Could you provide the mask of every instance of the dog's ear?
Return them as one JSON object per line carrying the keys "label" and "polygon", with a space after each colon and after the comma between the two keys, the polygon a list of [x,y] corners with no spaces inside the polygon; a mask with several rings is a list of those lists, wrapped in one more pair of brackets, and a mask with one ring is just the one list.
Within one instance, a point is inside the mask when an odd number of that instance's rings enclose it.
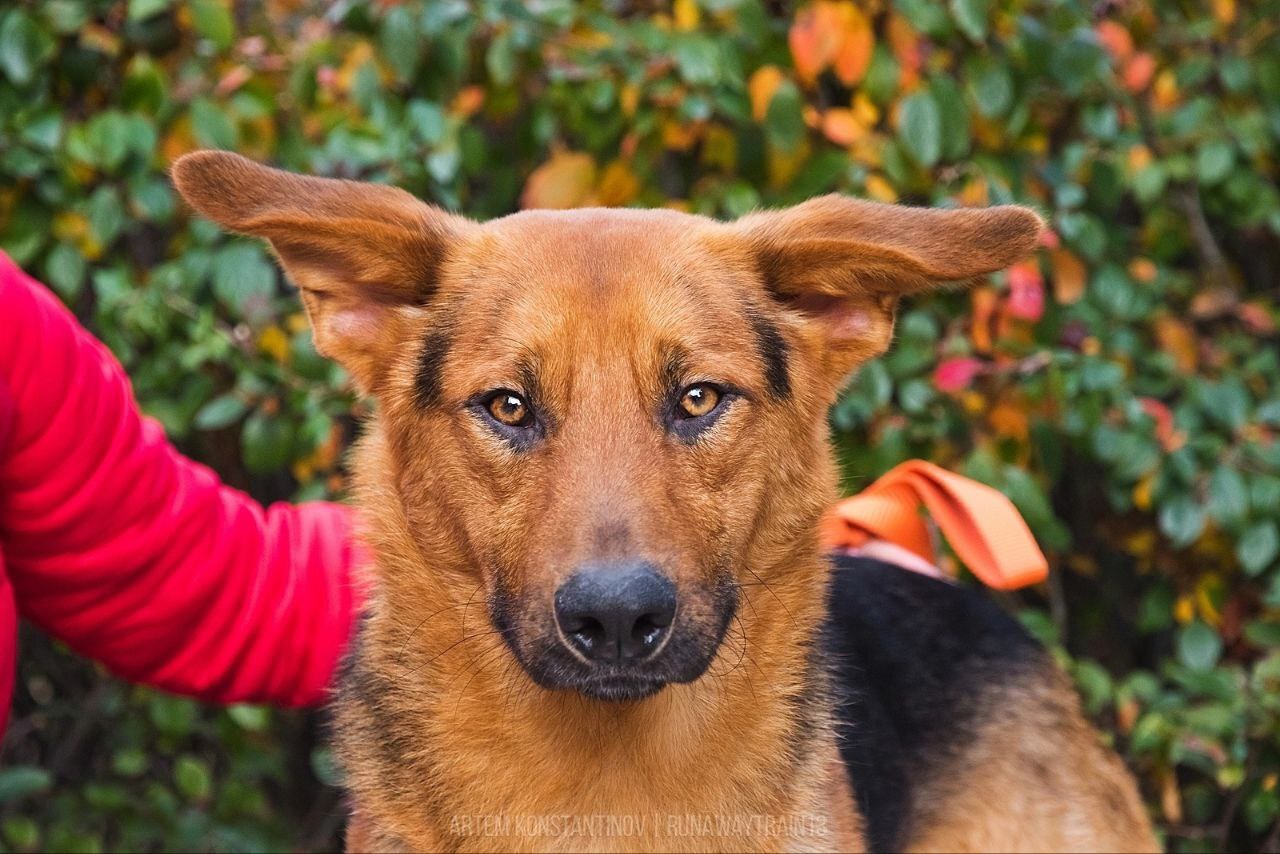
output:
{"label": "dog's ear", "polygon": [[745,243],[767,289],[775,299],[799,313],[822,339],[826,372],[835,383],[843,379],[857,364],[886,350],[891,340],[895,310],[900,297],[1000,270],[1033,252],[1044,224],[1038,215],[1026,207],[1004,206],[980,209],[933,209],[881,204],[830,194],[784,210],[753,213],[730,226]]}
{"label": "dog's ear", "polygon": [[401,189],[383,185],[302,176],[273,169],[226,151],[201,151],[183,156],[172,167],[172,177],[179,192],[194,209],[227,229],[268,239],[290,279],[300,288],[318,352],[344,365],[364,392],[375,391],[392,349],[401,339],[397,333],[404,308],[426,304],[434,289],[440,267],[454,243],[475,224],[427,205]]}

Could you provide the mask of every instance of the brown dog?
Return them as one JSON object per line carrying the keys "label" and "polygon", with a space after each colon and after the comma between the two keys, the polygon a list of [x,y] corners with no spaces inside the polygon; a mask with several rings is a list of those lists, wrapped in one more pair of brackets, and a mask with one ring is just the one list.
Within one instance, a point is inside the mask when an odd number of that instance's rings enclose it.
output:
{"label": "brown dog", "polygon": [[802,850],[889,848],[932,850],[1152,849],[1155,843],[1131,778],[1083,719],[1074,696],[1045,653],[989,602],[965,589],[865,560],[833,563],[816,541],[817,521],[838,494],[825,416],[843,380],[861,362],[887,349],[899,297],[998,270],[1032,252],[1042,223],[1027,209],[931,210],[879,205],[833,196],[726,224],[666,210],[528,211],[482,225],[441,211],[391,187],[294,176],[218,151],[181,158],[173,178],[193,207],[228,228],[266,238],[301,291],[319,350],[343,364],[379,409],[354,456],[358,500],[377,561],[377,589],[337,705],[337,741],[355,803],[351,849]]}

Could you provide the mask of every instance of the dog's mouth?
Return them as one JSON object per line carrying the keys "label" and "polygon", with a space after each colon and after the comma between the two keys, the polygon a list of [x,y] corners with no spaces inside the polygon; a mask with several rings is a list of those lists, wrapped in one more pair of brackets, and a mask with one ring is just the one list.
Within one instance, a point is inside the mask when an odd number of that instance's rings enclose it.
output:
{"label": "dog's mouth", "polygon": [[669,683],[666,679],[635,674],[620,674],[611,676],[596,676],[581,680],[578,684],[570,686],[586,697],[596,700],[613,703],[635,702],[654,696]]}

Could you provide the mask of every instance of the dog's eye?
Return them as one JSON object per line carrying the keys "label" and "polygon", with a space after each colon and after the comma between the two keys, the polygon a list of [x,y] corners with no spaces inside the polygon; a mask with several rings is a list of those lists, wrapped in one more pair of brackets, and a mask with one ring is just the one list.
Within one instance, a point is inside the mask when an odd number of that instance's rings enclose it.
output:
{"label": "dog's eye", "polygon": [[531,426],[533,422],[533,413],[531,408],[523,398],[517,394],[508,390],[500,390],[491,394],[485,403],[485,409],[492,418],[504,426],[517,428]]}
{"label": "dog's eye", "polygon": [[678,416],[686,419],[699,418],[710,414],[716,410],[722,398],[722,394],[718,388],[708,383],[699,383],[687,387],[682,393],[678,402]]}

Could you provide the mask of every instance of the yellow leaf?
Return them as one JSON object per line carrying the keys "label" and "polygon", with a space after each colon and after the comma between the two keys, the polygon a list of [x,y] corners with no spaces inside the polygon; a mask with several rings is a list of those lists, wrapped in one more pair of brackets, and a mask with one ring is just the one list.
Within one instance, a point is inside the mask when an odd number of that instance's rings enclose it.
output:
{"label": "yellow leaf", "polygon": [[963,206],[976,207],[989,205],[989,190],[986,180],[980,177],[975,177],[968,180],[959,195],[958,200]]}
{"label": "yellow leaf", "polygon": [[1152,503],[1152,493],[1154,482],[1154,475],[1148,475],[1141,480],[1135,488],[1132,495],[1134,504],[1139,510],[1145,511],[1150,510]]}
{"label": "yellow leaf", "polygon": [[748,84],[748,91],[751,104],[753,118],[758,122],[763,122],[766,117],[769,104],[778,88],[785,78],[781,69],[772,65],[766,65],[758,69],[752,74]]}
{"label": "yellow leaf", "polygon": [[673,7],[674,24],[677,30],[688,31],[695,29],[698,25],[700,20],[700,12],[696,0],[675,0]]}
{"label": "yellow leaf", "polygon": [[880,110],[871,100],[864,91],[859,91],[853,100],[853,112],[861,124],[868,128],[874,126],[880,119]]}
{"label": "yellow leaf", "polygon": [[1195,605],[1191,596],[1183,595],[1178,598],[1174,606],[1173,615],[1176,621],[1180,624],[1185,625],[1191,622],[1195,616]]}
{"label": "yellow leaf", "polygon": [[521,199],[522,208],[539,208],[562,209],[582,206],[590,199],[596,180],[596,165],[590,154],[570,152],[561,150],[553,153],[550,159],[534,170],[527,180]]}
{"label": "yellow leaf", "polygon": [[620,107],[625,117],[630,118],[634,116],[638,107],[640,98],[640,88],[634,84],[627,84],[621,91],[619,98]]}
{"label": "yellow leaf", "polygon": [[725,127],[717,125],[712,125],[707,128],[701,149],[701,157],[702,163],[709,167],[721,169],[727,173],[737,172],[737,137],[732,131]]}
{"label": "yellow leaf", "polygon": [[1157,75],[1152,93],[1152,102],[1158,111],[1166,111],[1178,105],[1180,98],[1176,77],[1174,71],[1166,68]]}
{"label": "yellow leaf", "polygon": [[664,147],[676,151],[689,151],[700,139],[705,125],[700,122],[695,122],[684,124],[673,119],[667,119],[662,126],[662,138]]}
{"label": "yellow leaf", "polygon": [[808,140],[804,140],[791,152],[783,152],[774,146],[769,146],[767,164],[770,185],[774,187],[783,187],[790,183],[800,169],[808,160],[812,152],[811,146]]}
{"label": "yellow leaf", "polygon": [[635,199],[641,188],[639,180],[624,161],[615,160],[604,169],[596,195],[596,203],[602,206],[609,207],[623,206]]}
{"label": "yellow leaf", "polygon": [[1087,271],[1082,261],[1067,249],[1059,248],[1051,253],[1053,288],[1056,301],[1063,305],[1069,305],[1079,300],[1084,295],[1087,279]]}
{"label": "yellow leaf", "polygon": [[1227,28],[1235,22],[1237,9],[1235,0],[1213,0],[1213,13],[1215,18],[1220,25]]}
{"label": "yellow leaf", "polygon": [[1223,593],[1222,582],[1216,573],[1210,573],[1200,579],[1195,589],[1195,599],[1197,610],[1203,621],[1216,628],[1221,625],[1222,617],[1221,610],[1217,603],[1221,600]]}
{"label": "yellow leaf", "polygon": [[888,203],[898,202],[898,194],[888,180],[878,174],[870,174],[865,180],[865,190],[870,197],[876,200]]}
{"label": "yellow leaf", "polygon": [[260,351],[280,363],[286,362],[289,354],[289,339],[286,333],[278,326],[273,324],[264,329],[259,335],[257,344]]}

